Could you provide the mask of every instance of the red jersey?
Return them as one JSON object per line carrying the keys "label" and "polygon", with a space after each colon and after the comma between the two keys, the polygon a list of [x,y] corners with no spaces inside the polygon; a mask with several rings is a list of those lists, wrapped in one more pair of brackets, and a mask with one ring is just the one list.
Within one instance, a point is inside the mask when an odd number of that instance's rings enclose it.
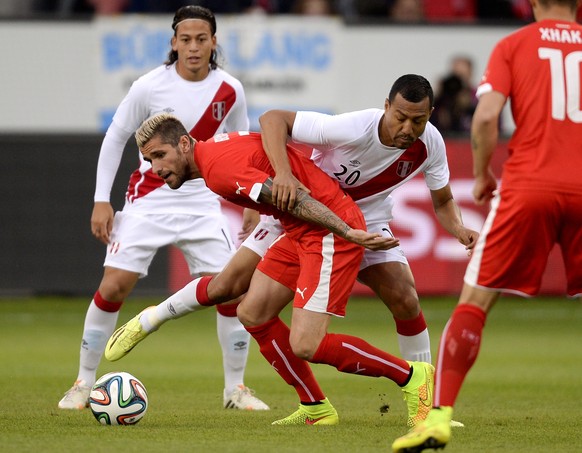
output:
{"label": "red jersey", "polygon": [[502,187],[551,190],[570,193],[582,193],[582,103],[581,92],[582,52],[582,26],[573,22],[543,20],[526,26],[503,39],[494,48],[478,91],[478,95],[494,90],[510,98],[512,114],[516,125],[516,129],[509,143],[509,157],[504,166]]}
{"label": "red jersey", "polygon": [[[306,228],[313,229],[313,225],[308,225],[303,221],[270,205],[257,202],[261,187],[268,177],[273,177],[275,173],[263,148],[260,134],[251,132],[236,132],[228,134],[220,134],[205,142],[197,142],[194,149],[194,159],[209,189],[237,205],[257,210],[263,214],[271,215],[279,219],[288,233],[299,234],[297,230]],[[337,181],[333,180],[301,152],[288,145],[288,154],[293,174],[311,191],[310,195],[341,217],[347,209],[353,208],[355,204],[342,190]],[[350,226],[361,229],[361,226]]]}

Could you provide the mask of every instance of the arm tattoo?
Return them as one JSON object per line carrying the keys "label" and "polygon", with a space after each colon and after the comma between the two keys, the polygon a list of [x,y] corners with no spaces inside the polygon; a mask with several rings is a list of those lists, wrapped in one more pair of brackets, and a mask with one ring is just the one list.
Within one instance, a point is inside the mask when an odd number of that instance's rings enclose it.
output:
{"label": "arm tattoo", "polygon": [[[325,205],[318,201],[302,190],[298,190],[295,206],[289,213],[295,217],[300,219],[327,229],[338,236],[344,238],[351,227]],[[272,196],[272,179],[270,177],[263,183],[258,201],[271,205],[273,205]]]}
{"label": "arm tattoo", "polygon": [[351,227],[347,224],[325,205],[311,197],[310,195],[300,189],[297,193],[297,198],[294,209],[290,212],[296,217],[305,220],[309,222],[323,227],[340,237],[345,238]]}
{"label": "arm tattoo", "polygon": [[258,201],[271,205],[273,205],[272,196],[272,188],[273,182],[271,177],[269,177],[263,184],[261,188],[259,197]]}

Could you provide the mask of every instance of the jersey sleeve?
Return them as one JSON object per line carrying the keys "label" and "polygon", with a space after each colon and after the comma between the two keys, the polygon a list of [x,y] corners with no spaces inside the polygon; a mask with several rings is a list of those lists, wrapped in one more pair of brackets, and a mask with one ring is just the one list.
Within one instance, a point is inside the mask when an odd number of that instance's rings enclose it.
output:
{"label": "jersey sleeve", "polygon": [[131,136],[148,116],[149,112],[147,107],[149,92],[139,78],[132,86],[129,91],[118,107],[102,143],[97,166],[96,185],[94,197],[94,202],[109,202],[111,190],[118,170],[126,143]]}
{"label": "jersey sleeve", "polygon": [[511,75],[510,62],[511,56],[509,53],[508,41],[504,39],[497,44],[493,50],[490,57],[485,71],[476,93],[478,98],[483,94],[493,91],[497,91],[508,97],[511,90]]}
{"label": "jersey sleeve", "polygon": [[304,111],[299,111],[296,115],[291,136],[293,140],[308,145],[316,147],[320,150],[337,147],[355,141],[360,137],[357,131],[362,130],[358,123],[358,117],[350,113],[335,115],[330,115],[321,113]]}
{"label": "jersey sleeve", "polygon": [[97,167],[96,184],[94,199],[95,202],[110,202],[110,195],[114,180],[119,167],[125,146],[131,134],[122,129],[118,128],[113,122],[107,131],[101,146],[99,156]]}
{"label": "jersey sleeve", "polygon": [[250,126],[246,98],[242,84],[238,83],[234,84],[236,95],[236,101],[231,111],[227,117],[225,124],[226,132],[243,131],[248,131]]}
{"label": "jersey sleeve", "polygon": [[114,115],[112,122],[119,128],[124,130],[130,134],[134,133],[149,116],[150,112],[149,108],[150,102],[150,90],[141,77],[133,83],[129,91],[118,107]]}

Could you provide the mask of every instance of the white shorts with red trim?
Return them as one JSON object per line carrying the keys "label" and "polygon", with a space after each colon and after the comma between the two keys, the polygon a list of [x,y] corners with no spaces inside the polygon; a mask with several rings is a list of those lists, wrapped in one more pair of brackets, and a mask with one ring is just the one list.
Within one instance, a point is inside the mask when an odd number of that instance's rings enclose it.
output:
{"label": "white shorts with red trim", "polygon": [[192,276],[197,276],[202,273],[219,273],[236,250],[230,235],[227,219],[224,215],[213,215],[197,216],[182,214],[140,214],[121,211],[115,214],[110,244],[108,246],[104,265],[138,273],[143,277],[147,276],[148,269],[158,249],[165,246],[173,245],[182,250]]}

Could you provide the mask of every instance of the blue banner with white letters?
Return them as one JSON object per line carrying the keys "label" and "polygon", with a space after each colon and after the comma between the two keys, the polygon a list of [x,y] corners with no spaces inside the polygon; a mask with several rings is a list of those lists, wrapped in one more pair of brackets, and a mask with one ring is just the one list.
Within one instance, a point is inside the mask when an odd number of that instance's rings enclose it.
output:
{"label": "blue banner with white letters", "polygon": [[[223,68],[241,81],[245,88],[252,130],[258,130],[258,118],[261,113],[272,108],[314,110],[332,113],[338,112],[338,76],[340,72],[337,49],[342,23],[334,18],[260,17],[218,16],[217,41],[222,50]],[[170,16],[159,16],[125,15],[120,17],[103,17],[96,19],[96,24],[99,46],[98,57],[99,78],[97,83],[99,126],[100,130],[106,130],[118,105],[135,79],[164,62],[170,49],[170,42],[172,35]]]}

